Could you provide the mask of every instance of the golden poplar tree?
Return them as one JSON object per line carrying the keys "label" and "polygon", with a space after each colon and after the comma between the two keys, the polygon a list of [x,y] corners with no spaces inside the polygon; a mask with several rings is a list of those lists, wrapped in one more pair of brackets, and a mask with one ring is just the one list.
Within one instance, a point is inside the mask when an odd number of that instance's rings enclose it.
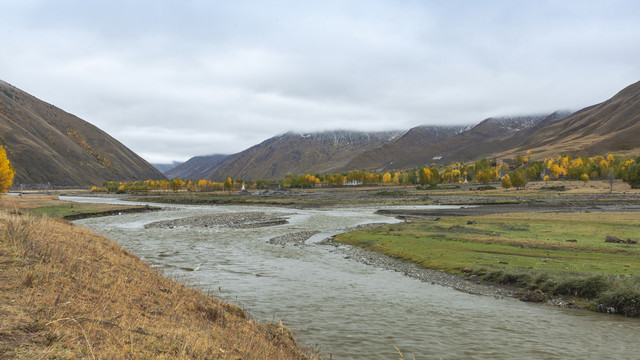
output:
{"label": "golden poplar tree", "polygon": [[0,146],[0,192],[4,193],[11,188],[13,184],[13,180],[15,173],[13,167],[7,157],[6,152],[4,148]]}

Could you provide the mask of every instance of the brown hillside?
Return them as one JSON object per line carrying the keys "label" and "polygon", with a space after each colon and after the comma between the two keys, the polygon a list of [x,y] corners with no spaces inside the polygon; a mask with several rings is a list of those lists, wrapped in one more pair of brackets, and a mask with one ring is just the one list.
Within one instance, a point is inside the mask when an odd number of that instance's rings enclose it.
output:
{"label": "brown hillside", "polygon": [[204,177],[221,182],[228,176],[237,177],[242,177],[249,180],[264,179],[278,179],[290,174],[319,173],[335,172],[342,168],[355,156],[363,151],[377,148],[386,144],[401,133],[396,131],[370,133],[346,131],[330,131],[321,133],[303,134],[289,133],[269,139],[240,153],[228,156],[211,172]]}
{"label": "brown hillside", "polygon": [[201,179],[205,178],[207,174],[212,173],[225,159],[228,155],[215,154],[217,155],[196,156],[191,158],[187,161],[178,165],[165,173],[167,177],[172,179],[176,177],[184,179]]}
{"label": "brown hillside", "polygon": [[640,151],[640,81],[627,87],[605,102],[584,109],[561,121],[539,129],[528,137],[522,144],[497,155],[500,156],[510,156],[530,150],[538,157],[556,156],[563,154],[582,155],[586,156],[601,155],[608,153],[627,154],[637,155]]}
{"label": "brown hillside", "polygon": [[413,158],[416,153],[427,147],[440,143],[465,130],[465,126],[419,126],[411,129],[402,136],[378,148],[362,152],[350,161],[343,169],[347,171],[361,169],[374,170],[397,169],[399,165],[402,166],[406,165],[406,159]]}
{"label": "brown hillside", "polygon": [[140,157],[103,131],[81,119],[54,106],[38,99],[0,80],[0,142],[7,150],[8,156],[16,171],[14,184],[46,184],[71,186],[100,184],[108,180],[120,180],[127,181],[165,178],[162,174]]}

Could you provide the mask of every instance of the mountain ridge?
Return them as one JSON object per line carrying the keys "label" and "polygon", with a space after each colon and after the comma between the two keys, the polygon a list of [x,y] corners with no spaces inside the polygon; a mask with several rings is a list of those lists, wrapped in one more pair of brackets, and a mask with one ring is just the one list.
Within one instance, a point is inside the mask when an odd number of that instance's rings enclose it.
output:
{"label": "mountain ridge", "polygon": [[543,128],[536,129],[521,145],[495,155],[500,156],[511,156],[526,149],[530,150],[538,156],[550,156],[564,154],[587,156],[602,155],[606,153],[629,154],[636,154],[640,152],[640,81],[626,87],[604,102],[586,107],[576,112],[569,117]]}
{"label": "mountain ridge", "polygon": [[[640,153],[640,81],[624,88],[609,99],[574,112],[558,111],[548,114],[494,117],[487,118],[472,126],[418,126],[397,134],[386,142],[364,148],[350,148],[351,155],[332,163],[326,157],[324,166],[306,166],[295,158],[310,153],[297,148],[295,143],[289,142],[285,148],[278,148],[278,139],[295,136],[290,133],[277,136],[237,154],[225,158],[215,171],[206,174],[221,179],[223,171],[229,176],[279,178],[288,173],[346,172],[355,170],[386,171],[414,168],[437,162],[443,164],[476,161],[482,158],[511,158],[531,150],[535,158],[553,157],[564,154],[583,156],[591,156],[614,152],[624,156]],[[280,152],[279,158],[270,156],[269,152]],[[242,161],[246,162],[244,167],[231,165]],[[255,172],[249,164],[263,169]],[[282,155],[283,152],[291,152],[288,157]],[[272,168],[271,172],[265,171],[264,168]]]}
{"label": "mountain ridge", "polygon": [[7,151],[10,160],[16,171],[14,185],[49,184],[59,186],[75,186],[98,185],[110,180],[129,181],[165,178],[164,175],[139,156],[102,130],[78,117],[41,100],[5,82],[0,80],[0,143]]}
{"label": "mountain ridge", "polygon": [[239,153],[227,156],[218,163],[214,164],[210,172],[197,174],[205,178],[217,181],[223,181],[227,176],[240,177],[254,180],[259,178],[272,179],[284,177],[288,174],[294,174],[302,172],[317,173],[323,173],[336,171],[343,166],[359,151],[378,147],[392,140],[404,132],[401,131],[364,132],[340,130],[305,133],[288,132],[268,139]]}

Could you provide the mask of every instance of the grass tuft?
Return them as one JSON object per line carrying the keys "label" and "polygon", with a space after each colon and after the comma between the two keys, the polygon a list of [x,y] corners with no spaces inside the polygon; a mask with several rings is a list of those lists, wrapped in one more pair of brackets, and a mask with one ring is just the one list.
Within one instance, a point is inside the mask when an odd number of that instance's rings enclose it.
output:
{"label": "grass tuft", "polygon": [[33,220],[30,216],[9,215],[2,219],[4,224],[4,237],[10,246],[17,250],[24,246],[34,231]]}

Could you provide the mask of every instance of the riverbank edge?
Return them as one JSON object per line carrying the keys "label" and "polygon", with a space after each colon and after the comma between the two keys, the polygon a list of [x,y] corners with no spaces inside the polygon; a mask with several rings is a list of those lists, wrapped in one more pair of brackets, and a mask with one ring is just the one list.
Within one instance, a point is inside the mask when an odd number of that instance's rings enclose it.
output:
{"label": "riverbank edge", "polygon": [[[186,284],[166,277],[110,239],[69,223],[45,216],[11,214],[4,210],[0,212],[0,271],[0,313],[4,314],[0,328],[0,356],[53,357],[96,357],[129,356],[138,357],[182,355],[199,357],[304,359],[320,357],[313,350],[300,348],[290,331],[281,324],[264,323],[253,320],[245,310],[210,296]],[[213,337],[209,344],[201,345],[207,342],[206,336]]]}
{"label": "riverbank edge", "polygon": [[420,280],[420,281],[451,288],[458,291],[474,295],[489,296],[499,299],[506,297],[514,297],[514,288],[506,286],[500,286],[488,283],[475,282],[458,275],[427,268],[412,262],[394,258],[375,251],[357,247],[341,243],[337,240],[336,236],[332,236],[318,243],[320,245],[333,246],[332,251],[344,255],[345,259],[359,262],[371,266],[401,273],[406,276]]}
{"label": "riverbank edge", "polygon": [[142,213],[146,212],[159,211],[163,208],[146,205],[139,207],[134,207],[121,209],[96,212],[90,212],[70,215],[66,215],[61,218],[68,221],[72,221],[90,218],[95,218],[107,216],[112,216],[124,214]]}
{"label": "riverbank edge", "polygon": [[578,299],[561,296],[546,296],[544,300],[535,298],[530,291],[511,285],[497,284],[480,280],[476,275],[464,276],[427,268],[421,265],[407,260],[394,258],[373,250],[366,249],[342,243],[337,240],[336,235],[317,243],[319,245],[334,246],[333,251],[344,255],[345,259],[359,262],[371,266],[401,273],[405,276],[436,285],[451,288],[458,291],[473,295],[492,297],[496,299],[511,298],[526,302],[535,302],[554,307],[581,309],[585,308],[581,303],[587,303]]}
{"label": "riverbank edge", "polygon": [[[457,281],[466,281],[466,284],[474,283],[478,285],[502,288],[505,296],[513,297],[522,301],[540,303],[557,307],[582,309],[631,317],[640,317],[639,305],[640,299],[640,278],[631,276],[621,276],[604,273],[590,275],[586,274],[553,274],[549,272],[530,272],[520,269],[487,271],[465,267],[462,274],[448,273],[451,277],[444,277],[442,284],[467,293],[495,296],[489,289],[481,291],[467,289],[463,286],[455,285]],[[609,208],[598,205],[578,208],[575,204],[565,204],[551,209],[537,206],[502,206],[462,207],[458,209],[378,210],[377,214],[392,216],[405,222],[420,221],[437,221],[445,217],[460,217],[507,213],[591,213],[624,212],[635,213],[640,212],[639,204],[633,203],[611,204]],[[420,279],[425,275],[420,273],[426,270],[431,274],[442,271],[425,268],[422,264],[414,263],[409,259],[395,258],[373,248],[367,248],[340,242],[339,234],[330,239],[332,243],[349,247],[358,254],[366,254],[358,259],[362,262],[387,269],[401,272],[408,276]],[[372,253],[374,261],[370,261]]]}
{"label": "riverbank edge", "polygon": [[[319,232],[315,231],[302,231],[281,235],[270,239],[267,243],[280,246],[323,246],[330,247],[329,251],[340,254],[347,260],[357,261],[366,265],[397,272],[420,281],[451,288],[457,291],[480,296],[490,296],[500,300],[507,297],[523,300],[534,299],[528,293],[515,286],[491,283],[480,279],[477,275],[470,274],[464,276],[427,268],[419,264],[402,259],[394,258],[379,252],[339,242],[337,238],[342,234],[360,230],[367,230],[379,226],[388,225],[388,223],[368,223],[345,229],[340,233],[316,242],[308,243],[309,239]],[[565,297],[556,297],[547,298],[545,304],[552,306],[570,308],[581,308],[575,302]]]}

